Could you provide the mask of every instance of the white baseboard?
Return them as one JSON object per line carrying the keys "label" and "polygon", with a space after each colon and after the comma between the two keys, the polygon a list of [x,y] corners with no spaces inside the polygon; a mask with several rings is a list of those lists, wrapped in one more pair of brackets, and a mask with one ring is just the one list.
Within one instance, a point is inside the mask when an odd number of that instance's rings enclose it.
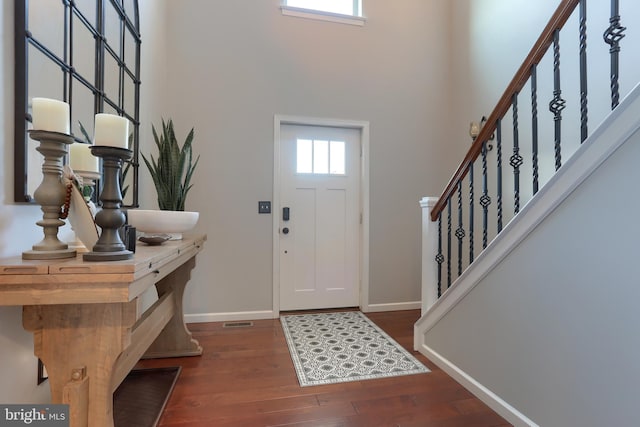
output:
{"label": "white baseboard", "polygon": [[[254,320],[269,319],[277,318],[279,316],[271,310],[266,310],[262,311],[231,312],[215,313],[204,313],[184,314],[185,323],[199,323],[229,321]],[[385,304],[372,304],[362,308],[362,312],[374,312],[395,311],[421,309],[421,302],[416,301],[414,302],[391,303]]]}
{"label": "white baseboard", "polygon": [[232,321],[251,320],[274,319],[274,311],[266,310],[264,311],[232,312],[218,313],[207,313],[185,314],[184,317],[185,323],[202,323],[211,322]]}
{"label": "white baseboard", "polygon": [[421,309],[421,301],[414,301],[412,302],[386,303],[384,304],[369,304],[365,307],[361,307],[363,312],[374,312],[397,311],[408,310]]}
{"label": "white baseboard", "polygon": [[450,361],[423,343],[417,350],[425,356],[477,397],[493,410],[516,427],[539,427],[539,426],[494,393],[458,367]]}

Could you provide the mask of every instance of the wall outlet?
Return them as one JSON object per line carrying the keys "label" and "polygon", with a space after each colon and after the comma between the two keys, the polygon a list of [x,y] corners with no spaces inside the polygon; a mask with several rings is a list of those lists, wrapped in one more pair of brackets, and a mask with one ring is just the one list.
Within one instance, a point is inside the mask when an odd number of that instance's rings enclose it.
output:
{"label": "wall outlet", "polygon": [[270,214],[271,212],[271,202],[269,201],[261,201],[257,202],[259,203],[258,213],[261,214]]}

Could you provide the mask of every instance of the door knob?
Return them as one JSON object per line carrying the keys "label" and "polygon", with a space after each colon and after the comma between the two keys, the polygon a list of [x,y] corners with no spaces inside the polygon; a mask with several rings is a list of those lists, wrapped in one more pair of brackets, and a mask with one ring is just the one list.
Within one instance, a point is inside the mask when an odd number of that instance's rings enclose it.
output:
{"label": "door knob", "polygon": [[284,227],[282,230],[283,234],[287,234],[289,233],[289,229],[288,227]]}

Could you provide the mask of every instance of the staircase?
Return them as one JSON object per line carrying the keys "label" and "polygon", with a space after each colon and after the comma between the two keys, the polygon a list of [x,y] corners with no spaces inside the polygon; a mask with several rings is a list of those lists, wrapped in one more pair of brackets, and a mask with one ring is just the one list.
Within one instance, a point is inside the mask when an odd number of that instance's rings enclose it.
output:
{"label": "staircase", "polygon": [[[624,96],[616,92],[618,46],[611,45],[611,113],[589,133],[583,125],[576,136],[582,143],[569,159],[555,159],[556,173],[524,203],[518,203],[520,180],[518,168],[522,138],[518,131],[518,97],[525,86],[534,88],[535,67],[547,51],[554,56],[557,33],[574,10],[586,21],[586,1],[563,1],[440,198],[423,198],[423,316],[415,325],[414,347],[515,425],[570,426],[640,425],[636,396],[640,375],[640,339],[637,331],[640,324],[640,287],[635,261],[640,233],[637,217],[640,210],[640,199],[636,197],[640,174],[634,160],[640,158],[640,89],[638,85]],[[501,194],[501,184],[487,185],[487,146],[491,135],[497,133],[498,154],[506,137],[502,124],[509,110],[514,123],[509,164],[514,170],[514,181],[505,186],[511,194]],[[503,218],[500,208],[494,209],[495,236],[488,240],[490,204],[503,202],[508,198],[515,207],[513,217]],[[618,2],[613,0],[610,36],[621,40]],[[562,92],[555,87],[550,111],[562,104]],[[503,162],[496,162],[500,177]],[[553,127],[563,120],[554,117]]]}

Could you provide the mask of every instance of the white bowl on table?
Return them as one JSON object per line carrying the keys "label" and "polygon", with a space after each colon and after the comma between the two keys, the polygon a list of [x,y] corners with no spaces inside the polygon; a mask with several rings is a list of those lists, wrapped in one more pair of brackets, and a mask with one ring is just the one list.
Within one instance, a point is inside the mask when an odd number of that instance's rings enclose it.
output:
{"label": "white bowl on table", "polygon": [[136,231],[146,235],[163,234],[169,235],[171,240],[178,240],[182,239],[182,234],[191,230],[195,227],[199,217],[199,212],[185,211],[151,210],[139,209],[131,209],[127,211],[128,224],[136,228]]}

